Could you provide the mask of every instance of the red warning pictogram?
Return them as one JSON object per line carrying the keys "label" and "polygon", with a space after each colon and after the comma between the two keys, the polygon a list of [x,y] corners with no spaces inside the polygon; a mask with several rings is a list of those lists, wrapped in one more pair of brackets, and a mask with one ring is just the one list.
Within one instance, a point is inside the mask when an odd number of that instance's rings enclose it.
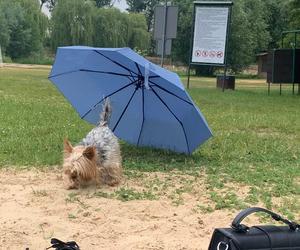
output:
{"label": "red warning pictogram", "polygon": [[223,56],[223,51],[218,51],[217,53],[217,57],[220,58],[224,57]]}
{"label": "red warning pictogram", "polygon": [[202,55],[203,57],[207,57],[208,55],[208,51],[204,51],[206,50],[202,51]]}
{"label": "red warning pictogram", "polygon": [[201,50],[196,50],[195,53],[196,58],[197,57],[201,57]]}
{"label": "red warning pictogram", "polygon": [[214,51],[210,51],[209,53],[209,57],[212,58],[214,58],[216,56],[216,52]]}

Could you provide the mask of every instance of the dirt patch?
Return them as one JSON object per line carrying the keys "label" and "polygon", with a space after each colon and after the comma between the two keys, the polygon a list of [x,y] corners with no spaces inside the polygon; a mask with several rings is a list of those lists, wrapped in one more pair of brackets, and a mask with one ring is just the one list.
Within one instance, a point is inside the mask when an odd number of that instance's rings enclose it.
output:
{"label": "dirt patch", "polygon": [[[96,194],[112,193],[121,188],[142,188],[141,183],[150,183],[158,178],[165,180],[175,175],[153,174],[125,181],[120,188],[114,189],[107,187],[96,188],[92,187],[76,191],[65,190],[63,187],[62,178],[59,170],[48,171],[26,170],[19,171],[3,169],[0,172],[0,243],[1,249],[24,249],[28,246],[30,250],[37,249],[44,249],[50,245],[50,238],[55,237],[64,241],[75,240],[83,250],[104,249],[207,249],[213,229],[217,227],[227,227],[235,215],[228,211],[215,211],[211,213],[205,213],[194,208],[208,201],[204,194],[205,187],[200,178],[196,185],[203,192],[199,194],[194,193],[184,194],[184,202],[176,206],[168,195],[168,191],[156,200],[130,200],[124,202],[115,198],[105,198]],[[177,187],[180,182],[173,185]]]}
{"label": "dirt patch", "polygon": [[16,68],[33,69],[51,69],[52,66],[50,65],[45,65],[29,64],[25,64],[9,63],[3,63],[2,66],[6,68]]}

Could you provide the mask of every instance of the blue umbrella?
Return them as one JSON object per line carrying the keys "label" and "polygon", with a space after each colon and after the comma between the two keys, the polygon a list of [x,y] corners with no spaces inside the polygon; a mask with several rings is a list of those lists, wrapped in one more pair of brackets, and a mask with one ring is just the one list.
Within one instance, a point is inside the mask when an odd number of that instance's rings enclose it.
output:
{"label": "blue umbrella", "polygon": [[209,138],[212,134],[205,119],[184,88],[177,74],[164,69],[152,63],[128,48],[96,48],[80,46],[58,47],[56,58],[49,78],[69,101],[83,119],[93,124],[97,124],[104,99],[109,97],[113,110],[109,125],[113,132],[121,139],[138,146],[147,146],[166,149],[191,154],[198,146]]}

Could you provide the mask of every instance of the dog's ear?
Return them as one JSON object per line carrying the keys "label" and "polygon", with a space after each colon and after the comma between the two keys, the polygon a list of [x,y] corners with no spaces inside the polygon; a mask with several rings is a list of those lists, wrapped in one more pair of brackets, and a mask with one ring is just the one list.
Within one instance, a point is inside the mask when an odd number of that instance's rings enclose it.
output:
{"label": "dog's ear", "polygon": [[64,140],[64,155],[67,156],[71,154],[73,150],[73,148],[71,144],[66,137]]}
{"label": "dog's ear", "polygon": [[96,154],[96,148],[94,146],[90,146],[86,148],[83,152],[83,156],[90,160],[93,160],[95,158]]}

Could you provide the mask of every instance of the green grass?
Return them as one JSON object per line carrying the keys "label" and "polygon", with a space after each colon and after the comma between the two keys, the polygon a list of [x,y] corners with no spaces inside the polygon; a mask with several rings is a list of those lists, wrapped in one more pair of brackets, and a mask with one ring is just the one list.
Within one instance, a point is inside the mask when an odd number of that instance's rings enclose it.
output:
{"label": "green grass", "polygon": [[59,164],[61,159],[62,145],[62,137],[69,137],[73,142],[77,141],[89,130],[91,126],[79,120],[77,115],[72,108],[50,83],[47,79],[48,71],[43,70],[5,69],[0,69],[0,165],[25,165],[29,166],[52,165]]}
{"label": "green grass", "polygon": [[[200,170],[205,172],[207,176],[207,184],[212,200],[217,200],[215,209],[226,207],[242,207],[241,202],[231,191],[227,184],[238,183],[251,187],[247,197],[242,201],[248,204],[255,204],[261,202],[266,206],[280,209],[287,215],[299,208],[300,182],[300,96],[292,94],[291,86],[283,87],[283,95],[279,97],[279,89],[277,85],[272,87],[270,96],[267,95],[267,86],[263,80],[236,80],[236,90],[223,92],[215,88],[215,78],[192,78],[189,93],[206,118],[213,132],[214,136],[190,156],[153,149],[139,148],[122,143],[122,149],[125,171],[129,177],[137,171],[160,171],[167,172],[174,169],[193,174]],[[80,119],[71,106],[47,79],[48,70],[7,69],[0,69],[0,166],[32,166],[41,167],[61,164],[63,137],[68,137],[72,142],[76,143],[91,129],[91,125]],[[137,193],[129,189],[124,189],[118,194],[120,199],[125,199],[151,197],[152,193]],[[287,197],[286,207],[272,202],[275,197]],[[213,192],[223,189],[227,189],[227,195]],[[186,76],[182,79],[186,83]]]}
{"label": "green grass", "polygon": [[154,200],[158,198],[153,194],[153,193],[146,191],[139,192],[131,188],[127,188],[121,187],[120,189],[115,192],[116,198],[122,201],[139,200]]}

